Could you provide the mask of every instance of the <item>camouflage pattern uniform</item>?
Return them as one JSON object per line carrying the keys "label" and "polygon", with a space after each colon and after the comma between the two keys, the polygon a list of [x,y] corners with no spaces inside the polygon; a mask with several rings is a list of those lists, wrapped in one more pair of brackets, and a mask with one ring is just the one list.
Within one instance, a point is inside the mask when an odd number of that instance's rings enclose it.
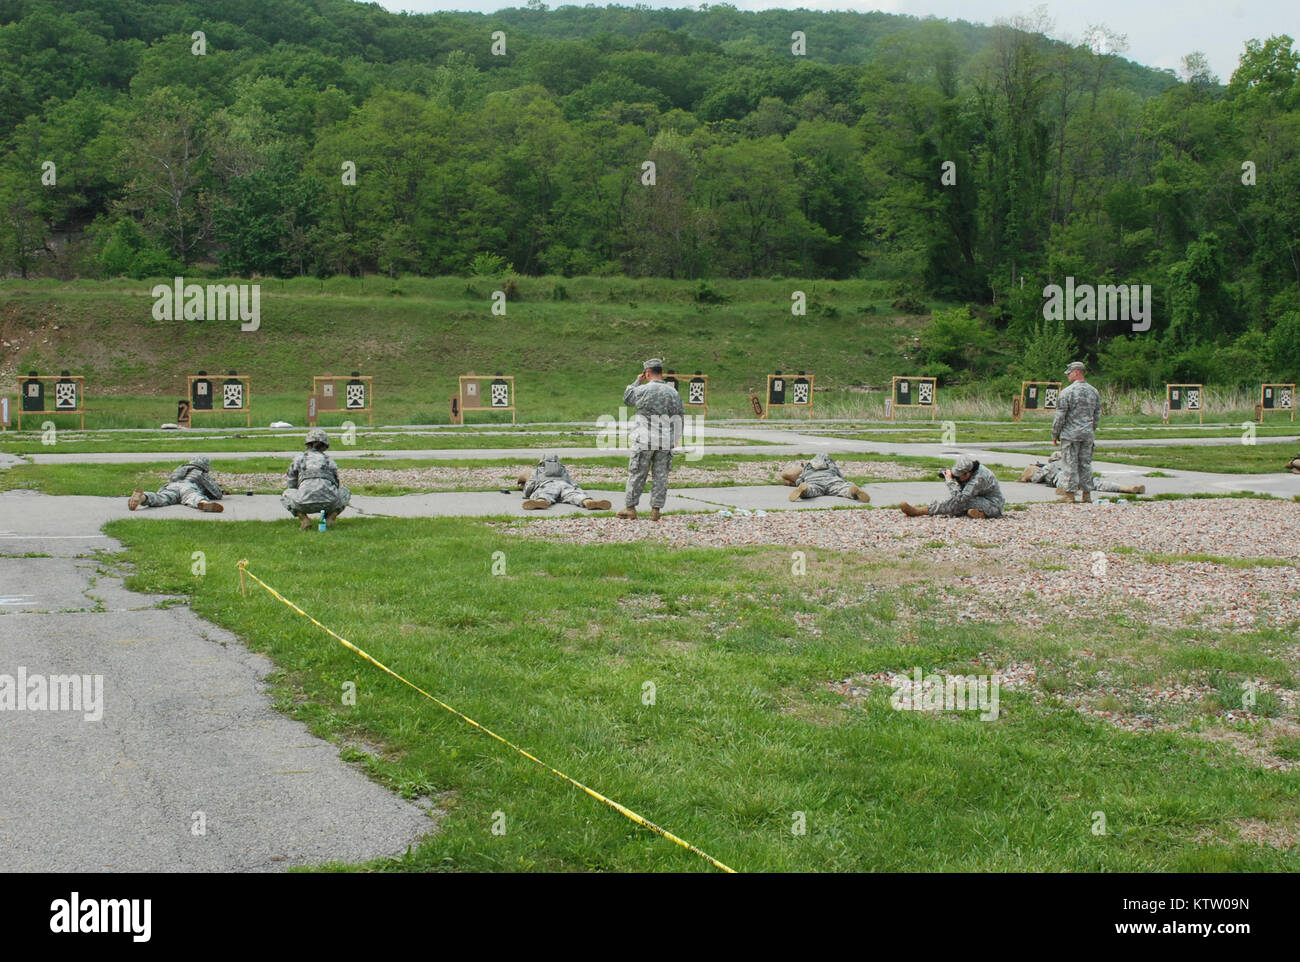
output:
{"label": "camouflage pattern uniform", "polygon": [[[950,495],[946,500],[932,502],[927,509],[929,515],[964,516],[971,508],[980,511],[988,518],[1001,517],[1005,501],[996,477],[987,467],[979,464],[968,456],[962,455],[955,462],[952,471],[955,479],[945,481]],[[974,473],[963,486],[955,477],[974,469]]]}
{"label": "camouflage pattern uniform", "polygon": [[[281,495],[281,503],[294,516],[324,512],[327,516],[339,513],[350,503],[350,490],[339,484],[337,465],[323,449],[311,448],[295,457],[286,473],[287,490]],[[307,435],[309,444],[321,441],[328,447],[328,440],[323,430],[315,429]]]}
{"label": "camouflage pattern uniform", "polygon": [[170,476],[167,484],[157,492],[143,494],[143,504],[152,507],[173,505],[179,503],[196,509],[202,501],[219,501],[222,497],[222,488],[210,471],[210,458],[197,457],[175,469]]}
{"label": "camouflage pattern uniform", "polygon": [[794,484],[808,486],[802,497],[807,499],[819,497],[827,494],[852,499],[856,497],[850,492],[854,486],[845,480],[839,467],[830,456],[824,453],[819,453],[810,461],[805,463],[802,472]]}
{"label": "camouflage pattern uniform", "polygon": [[[1058,451],[1052,453],[1047,463],[1039,466],[1030,479],[1030,483],[1041,483],[1054,487],[1058,485],[1061,472],[1062,453]],[[1099,475],[1093,474],[1091,490],[1107,493],[1123,493],[1123,486],[1111,481],[1105,480]]]}
{"label": "camouflage pattern uniform", "polygon": [[635,509],[643,491],[648,474],[653,470],[651,501],[652,508],[662,508],[666,502],[669,470],[671,466],[672,450],[681,436],[685,411],[681,397],[673,387],[657,379],[641,384],[631,383],[623,394],[623,403],[637,410],[629,435],[629,477],[626,488],[625,506]]}
{"label": "camouflage pattern uniform", "polygon": [[1100,419],[1101,400],[1098,391],[1084,380],[1069,383],[1058,395],[1057,407],[1052,426],[1052,437],[1061,443],[1062,467],[1058,480],[1058,488],[1067,492],[1092,490],[1092,459],[1094,447],[1094,435]]}
{"label": "camouflage pattern uniform", "polygon": [[525,499],[543,500],[553,504],[559,502],[581,507],[590,497],[582,488],[576,485],[557,455],[548,453],[541,459],[524,488],[523,495]]}

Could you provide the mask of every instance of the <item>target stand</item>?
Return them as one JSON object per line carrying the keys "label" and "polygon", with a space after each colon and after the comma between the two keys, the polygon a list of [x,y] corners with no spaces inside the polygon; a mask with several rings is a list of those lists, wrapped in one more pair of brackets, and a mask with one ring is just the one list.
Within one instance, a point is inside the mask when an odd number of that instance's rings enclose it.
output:
{"label": "target stand", "polygon": [[1256,420],[1262,423],[1266,414],[1275,411],[1281,411],[1289,414],[1291,422],[1295,421],[1296,386],[1294,382],[1290,383],[1279,382],[1261,384],[1260,401],[1256,408]]}
{"label": "target stand", "polygon": [[665,373],[664,381],[674,387],[682,397],[684,407],[699,407],[704,409],[704,415],[707,416],[708,382],[708,376],[697,371],[692,375],[679,375],[670,370]]}
{"label": "target stand", "polygon": [[188,427],[191,417],[201,414],[246,414],[246,427],[251,427],[251,378],[246,375],[239,375],[232,369],[223,380],[219,375],[210,377],[205,371],[187,377],[187,397],[190,403],[182,426]]}
{"label": "target stand", "polygon": [[891,382],[889,419],[894,421],[896,409],[901,408],[914,408],[930,409],[932,422],[937,410],[937,378],[931,377],[893,376]]}
{"label": "target stand", "polygon": [[[40,375],[33,371],[19,381],[19,404],[15,413],[18,430],[22,430],[22,420],[24,416],[59,414],[79,415],[80,429],[84,431],[84,377],[71,375],[67,370],[58,375]],[[53,392],[48,389],[47,384],[52,384]]]}
{"label": "target stand", "polygon": [[1055,415],[1058,399],[1061,389],[1061,381],[1022,381],[1017,403],[1013,405],[1013,419],[1019,423],[1024,412],[1042,412]]}
{"label": "target stand", "polygon": [[515,388],[514,377],[505,375],[499,372],[494,375],[476,375],[472,373],[458,377],[459,387],[458,394],[461,420],[472,411],[511,412],[512,425],[516,423]]}
{"label": "target stand", "polygon": [[316,426],[319,414],[339,411],[349,415],[367,414],[369,426],[373,426],[373,378],[354,371],[348,377],[328,375],[313,376],[308,408],[308,426]]}
{"label": "target stand", "polygon": [[768,419],[773,407],[806,407],[808,419],[813,418],[814,392],[814,375],[801,371],[792,377],[779,371],[774,374],[767,375],[766,401],[766,409],[759,415],[761,419]]}
{"label": "target stand", "polygon": [[1199,417],[1199,421],[1203,425],[1203,401],[1204,393],[1202,384],[1166,384],[1166,391],[1162,414],[1162,423],[1169,424],[1171,414],[1182,411],[1195,412]]}

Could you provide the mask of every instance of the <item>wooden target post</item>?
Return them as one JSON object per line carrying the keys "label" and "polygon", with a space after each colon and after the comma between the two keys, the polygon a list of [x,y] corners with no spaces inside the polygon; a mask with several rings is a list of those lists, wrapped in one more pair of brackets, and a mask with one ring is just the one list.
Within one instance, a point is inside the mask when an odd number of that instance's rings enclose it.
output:
{"label": "wooden target post", "polygon": [[308,426],[315,426],[320,413],[340,411],[348,415],[367,414],[369,426],[373,426],[373,376],[364,376],[355,371],[348,377],[328,375],[312,376],[312,392],[309,399]]}
{"label": "wooden target post", "polygon": [[239,375],[232,369],[224,379],[218,375],[210,376],[204,371],[187,377],[187,396],[189,404],[183,426],[187,426],[193,415],[222,413],[231,414],[245,413],[246,417],[246,426],[251,427],[251,378],[246,375]]}
{"label": "wooden target post", "polygon": [[1022,381],[1017,404],[1013,404],[1013,419],[1020,422],[1023,413],[1041,412],[1055,414],[1058,399],[1061,389],[1061,381]]}
{"label": "wooden target post", "polygon": [[928,408],[931,412],[931,419],[934,420],[937,407],[937,377],[894,376],[891,380],[890,398],[892,402],[889,413],[890,420],[894,420],[895,411],[901,407]]}
{"label": "wooden target post", "polygon": [[1296,383],[1275,382],[1262,384],[1260,401],[1257,407],[1257,415],[1256,420],[1262,423],[1266,414],[1272,411],[1281,411],[1289,413],[1291,422],[1295,421]]}
{"label": "wooden target post", "polygon": [[814,375],[801,371],[793,376],[779,372],[767,375],[766,407],[760,417],[767,420],[773,407],[805,407],[809,420],[813,417]]}
{"label": "wooden target post", "polygon": [[692,375],[679,375],[670,370],[664,375],[664,380],[676,389],[681,396],[684,407],[699,407],[704,409],[704,415],[707,416],[708,376],[697,371]]}
{"label": "wooden target post", "polygon": [[499,372],[494,375],[476,375],[472,373],[458,377],[459,387],[458,394],[461,420],[472,411],[511,412],[512,424],[516,423],[516,404],[514,377],[505,375]]}
{"label": "wooden target post", "polygon": [[1166,392],[1163,408],[1163,423],[1168,424],[1173,413],[1184,411],[1197,413],[1200,423],[1203,424],[1203,384],[1166,384]]}
{"label": "wooden target post", "polygon": [[[58,375],[41,375],[31,372],[19,381],[19,404],[15,413],[18,430],[22,430],[22,416],[58,414],[79,415],[80,429],[84,431],[84,377],[71,375],[67,370]],[[52,384],[53,390],[48,389],[47,384]]]}

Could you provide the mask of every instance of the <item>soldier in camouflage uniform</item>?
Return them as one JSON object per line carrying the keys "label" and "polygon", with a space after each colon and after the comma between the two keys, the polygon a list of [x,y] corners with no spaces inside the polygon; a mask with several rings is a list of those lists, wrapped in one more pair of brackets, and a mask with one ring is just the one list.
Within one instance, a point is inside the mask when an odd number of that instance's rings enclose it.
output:
{"label": "soldier in camouflage uniform", "polygon": [[813,499],[827,494],[857,500],[866,503],[870,501],[869,495],[845,479],[840,468],[828,454],[819,453],[810,461],[803,463],[798,470],[791,468],[781,474],[783,482],[795,486],[788,499],[793,502],[802,498]]}
{"label": "soldier in camouflage uniform", "polygon": [[575,483],[557,454],[546,454],[538,463],[531,476],[525,483],[523,508],[530,510],[544,509],[557,502],[580,506],[592,510],[608,510],[611,506],[610,501],[591,499],[587,493]]}
{"label": "soldier in camouflage uniform", "polygon": [[197,457],[177,467],[171,474],[168,483],[156,493],[147,493],[137,487],[128,500],[128,509],[134,511],[141,506],[158,507],[180,503],[206,512],[221,513],[224,509],[219,502],[223,494],[223,490],[210,470],[210,459],[206,457]]}
{"label": "soldier in camouflage uniform", "polygon": [[1091,467],[1095,433],[1100,417],[1101,400],[1098,391],[1087,383],[1085,367],[1081,362],[1075,361],[1066,366],[1066,375],[1070,382],[1059,394],[1052,429],[1053,444],[1061,444],[1062,468],[1057,487],[1058,501],[1073,503],[1075,490],[1082,491],[1082,502],[1089,502],[1093,475]]}
{"label": "soldier in camouflage uniform", "polygon": [[658,521],[667,496],[667,487],[673,449],[681,437],[683,427],[684,405],[678,392],[663,381],[662,359],[654,358],[644,362],[642,374],[624,391],[623,403],[637,410],[629,435],[629,478],[626,489],[625,508],[618,512],[618,518],[636,519],[636,506],[643,491],[648,474],[652,471],[652,520]]}
{"label": "soldier in camouflage uniform", "polygon": [[[1055,451],[1046,463],[1032,464],[1026,467],[1019,480],[1026,483],[1039,483],[1055,487],[1058,483],[1061,467],[1062,456],[1060,451]],[[1102,479],[1100,475],[1093,475],[1092,490],[1110,493],[1139,494],[1145,493],[1145,485],[1122,486],[1110,481]]]}
{"label": "soldier in camouflage uniform", "polygon": [[1300,455],[1298,455],[1288,462],[1284,469],[1296,474],[1300,474]]}
{"label": "soldier in camouflage uniform", "polygon": [[944,474],[949,496],[946,500],[933,502],[926,508],[915,507],[906,502],[900,503],[900,508],[907,516],[916,517],[929,515],[958,516],[964,515],[976,519],[1001,517],[1005,501],[996,477],[989,469],[967,455],[960,455]]}
{"label": "soldier in camouflage uniform", "polygon": [[301,530],[311,527],[311,515],[324,511],[327,525],[332,524],[350,501],[350,490],[339,483],[337,463],[325,452],[329,446],[328,436],[321,428],[313,428],[306,437],[306,451],[295,457],[286,473],[287,490],[281,495],[281,502],[290,513],[299,518]]}

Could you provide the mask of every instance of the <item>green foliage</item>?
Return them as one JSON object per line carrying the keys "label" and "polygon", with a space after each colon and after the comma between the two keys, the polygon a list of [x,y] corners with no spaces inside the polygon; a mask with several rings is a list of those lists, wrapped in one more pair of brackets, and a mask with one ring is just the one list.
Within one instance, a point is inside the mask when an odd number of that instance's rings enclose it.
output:
{"label": "green foliage", "polygon": [[1068,362],[1079,359],[1078,342],[1068,331],[1063,320],[1041,319],[1031,329],[1019,358],[1018,367],[1022,376],[1027,379],[1059,380]]}
{"label": "green foliage", "polygon": [[993,346],[995,335],[985,322],[972,316],[969,310],[965,307],[934,311],[929,323],[920,333],[920,345],[924,361],[927,365],[942,365],[942,370],[924,372],[948,379],[956,369],[964,369],[981,360],[984,353]]}
{"label": "green foliage", "polygon": [[1268,355],[1271,365],[1271,376],[1294,380],[1300,373],[1300,311],[1292,311],[1280,317],[1268,341]]}

